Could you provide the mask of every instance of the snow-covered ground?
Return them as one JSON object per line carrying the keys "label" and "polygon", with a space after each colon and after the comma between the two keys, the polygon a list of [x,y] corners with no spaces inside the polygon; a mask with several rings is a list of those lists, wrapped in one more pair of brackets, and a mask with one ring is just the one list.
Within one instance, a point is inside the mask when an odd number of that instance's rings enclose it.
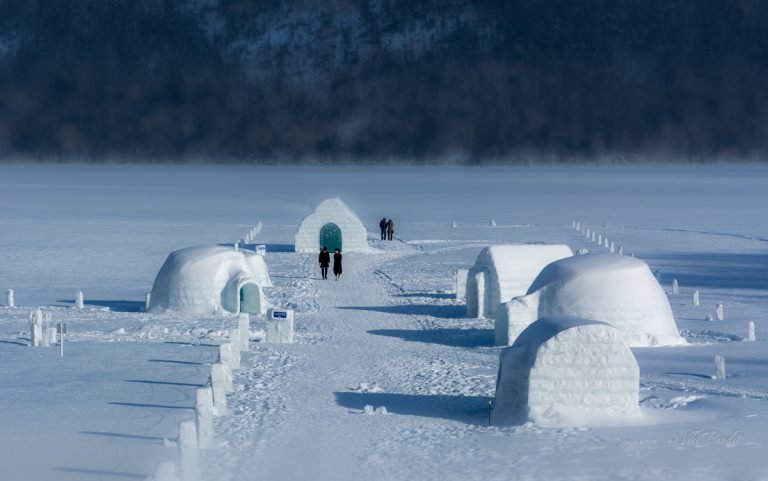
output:
{"label": "snow-covered ground", "polygon": [[[0,308],[0,462],[2,480],[146,478],[159,460],[176,458],[177,422],[193,416],[194,390],[204,384],[218,344],[236,321],[232,317],[159,315],[141,312],[145,295],[168,252],[187,246],[235,242],[260,220],[264,226],[258,240],[268,246],[267,261],[274,287],[266,290],[272,304],[296,309],[297,343],[288,346],[263,343],[263,318],[253,321],[251,349],[236,375],[230,415],[216,419],[216,447],[202,454],[205,475],[211,480],[407,480],[768,479],[768,461],[763,457],[768,441],[768,288],[768,167],[761,166],[525,167],[376,167],[44,166],[0,165],[0,290],[15,289],[17,309]],[[620,427],[560,428],[487,426],[487,408],[494,391],[499,349],[493,346],[492,321],[464,318],[464,306],[452,295],[452,270],[470,266],[483,246],[505,242],[565,243],[572,248],[606,252],[570,227],[576,217],[659,271],[687,346],[633,349],[640,365],[642,419]],[[314,255],[293,254],[293,235],[300,220],[325,198],[340,196],[366,223],[374,239],[381,216],[395,219],[396,242],[373,241],[374,254],[346,254],[342,281],[320,281]],[[43,305],[56,321],[69,322],[70,333],[63,360],[57,348],[27,348],[29,309]],[[712,380],[714,355],[725,355],[728,379]],[[725,303],[725,321],[704,321],[719,301]],[[756,320],[758,343],[743,342],[749,320]],[[71,309],[77,289],[85,292],[86,310]],[[389,414],[363,415],[365,405],[384,406]],[[692,290],[701,292],[701,307],[691,306]],[[672,278],[680,281],[680,294],[671,294]]]}

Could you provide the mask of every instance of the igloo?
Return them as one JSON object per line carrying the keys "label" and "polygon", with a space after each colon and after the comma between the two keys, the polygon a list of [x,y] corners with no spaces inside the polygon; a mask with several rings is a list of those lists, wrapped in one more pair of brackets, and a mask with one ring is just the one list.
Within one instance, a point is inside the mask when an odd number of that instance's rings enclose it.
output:
{"label": "igloo", "polygon": [[566,316],[607,322],[617,328],[625,337],[631,347],[674,345],[686,343],[678,331],[669,302],[664,291],[645,262],[637,258],[607,254],[589,254],[560,260],[547,265],[533,282],[527,294],[502,304],[495,326],[496,345],[511,345],[519,333],[537,319]]}
{"label": "igloo", "polygon": [[522,423],[530,421],[547,426],[564,426],[587,425],[620,419],[639,412],[639,367],[632,352],[619,331],[607,323],[573,318],[552,318],[538,320],[526,328],[510,347],[501,350],[494,405],[491,422],[497,425]]}
{"label": "igloo", "polygon": [[574,255],[567,245],[532,245],[497,245],[486,247],[478,256],[474,265],[468,273],[466,294],[467,304],[467,316],[493,318],[500,303],[525,294],[532,282],[544,267],[554,261]]}
{"label": "igloo", "polygon": [[193,247],[172,252],[162,266],[155,280],[150,299],[149,312],[158,312],[170,310],[194,314],[210,314],[220,309],[235,313],[240,312],[258,314],[265,312],[264,287],[270,287],[271,283],[264,258],[254,252],[221,246]]}
{"label": "igloo", "polygon": [[363,252],[368,250],[367,231],[359,217],[340,199],[334,198],[323,201],[318,205],[314,212],[303,219],[295,235],[295,251],[302,253],[317,253],[324,245],[332,252],[336,247],[345,252]]}

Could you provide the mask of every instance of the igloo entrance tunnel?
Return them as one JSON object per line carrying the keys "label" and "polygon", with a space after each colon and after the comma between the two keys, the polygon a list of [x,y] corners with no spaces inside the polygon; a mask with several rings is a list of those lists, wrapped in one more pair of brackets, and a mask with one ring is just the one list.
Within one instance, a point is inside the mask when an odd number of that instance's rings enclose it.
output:
{"label": "igloo entrance tunnel", "polygon": [[620,332],[606,323],[572,318],[554,318],[538,320],[525,329],[512,346],[501,350],[492,420],[493,424],[515,424],[530,421],[547,426],[573,426],[615,421],[624,416],[638,413],[639,402],[639,368],[634,356]]}
{"label": "igloo entrance tunnel", "polygon": [[265,313],[266,305],[262,288],[272,286],[263,256],[254,252],[242,250],[235,250],[230,247],[214,246],[212,247],[193,247],[176,251],[170,254],[161,268],[154,282],[149,309],[152,313],[169,310],[195,314],[211,314],[220,309],[234,313],[241,312],[255,314]]}
{"label": "igloo entrance tunnel", "polygon": [[361,220],[341,199],[334,198],[326,200],[319,204],[317,208],[301,222],[295,236],[295,251],[302,253],[316,253],[324,246],[333,251],[336,247],[345,252],[363,252],[368,250],[367,232]]}
{"label": "igloo entrance tunnel", "polygon": [[493,318],[500,303],[525,294],[531,283],[546,265],[554,261],[574,255],[567,245],[532,245],[496,245],[487,247],[480,252],[473,267],[468,274],[466,296],[468,317]]}

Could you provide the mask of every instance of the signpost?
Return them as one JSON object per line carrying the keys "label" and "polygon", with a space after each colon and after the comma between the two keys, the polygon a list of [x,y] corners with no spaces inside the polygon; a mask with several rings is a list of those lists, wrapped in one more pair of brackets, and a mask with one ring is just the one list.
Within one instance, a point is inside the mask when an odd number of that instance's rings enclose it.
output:
{"label": "signpost", "polygon": [[67,332],[67,323],[59,322],[56,326],[57,333],[60,335],[60,357],[64,357],[64,341],[65,335]]}
{"label": "signpost", "polygon": [[293,334],[294,314],[293,310],[288,309],[268,308],[266,327],[266,342],[285,343],[293,343]]}

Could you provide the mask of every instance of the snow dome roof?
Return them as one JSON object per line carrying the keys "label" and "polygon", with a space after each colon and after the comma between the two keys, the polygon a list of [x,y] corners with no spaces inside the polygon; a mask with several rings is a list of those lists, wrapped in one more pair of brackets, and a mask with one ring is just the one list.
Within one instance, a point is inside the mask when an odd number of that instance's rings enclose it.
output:
{"label": "snow dome roof", "polygon": [[252,284],[261,287],[270,287],[271,283],[264,258],[254,252],[234,249],[226,246],[206,246],[185,248],[171,253],[162,266],[155,280],[150,301],[150,311],[178,310],[191,313],[210,314],[217,306],[233,312],[238,310],[240,289],[243,285]]}
{"label": "snow dome roof", "polygon": [[566,258],[552,263],[545,267],[533,282],[524,299],[536,312],[536,319],[565,316],[604,321],[618,328],[626,337],[630,346],[648,346],[681,344],[685,342],[679,335],[670,305],[665,293],[645,262],[636,258],[609,254],[591,254]]}
{"label": "snow dome roof", "polygon": [[602,325],[609,326],[609,324],[599,321],[576,318],[561,317],[563,318],[549,318],[541,319],[533,323],[522,332],[515,341],[513,345],[541,346],[550,339],[564,331],[573,328],[590,325]]}

